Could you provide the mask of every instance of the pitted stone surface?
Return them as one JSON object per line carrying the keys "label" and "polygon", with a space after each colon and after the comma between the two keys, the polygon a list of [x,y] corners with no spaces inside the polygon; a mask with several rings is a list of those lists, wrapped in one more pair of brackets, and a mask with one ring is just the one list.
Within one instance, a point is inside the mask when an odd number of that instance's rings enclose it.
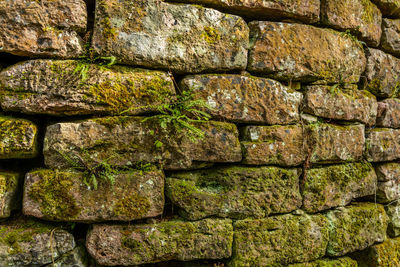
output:
{"label": "pitted stone surface", "polygon": [[383,21],[382,28],[383,32],[382,33],[381,46],[380,46],[383,50],[396,56],[400,56],[400,20],[386,19],[386,17]]}
{"label": "pitted stone surface", "polygon": [[400,2],[397,0],[370,0],[378,6],[382,13],[384,17],[391,17],[400,18]]}
{"label": "pitted stone surface", "polygon": [[192,73],[216,71],[237,70],[245,69],[247,62],[248,37],[249,31],[247,25],[243,19],[237,16],[225,14],[216,10],[192,5],[182,5],[166,3],[159,0],[143,0],[133,1],[101,0],[96,2],[96,17],[93,41],[93,47],[101,56],[116,56],[118,63],[137,65],[154,68],[168,69],[181,73]]}
{"label": "pitted stone surface", "polygon": [[378,178],[378,186],[376,192],[376,200],[381,203],[388,203],[400,199],[400,163],[382,163],[384,164],[379,164],[375,167]]}
{"label": "pitted stone surface", "polygon": [[396,128],[400,128],[400,99],[392,98],[390,99],[386,99],[378,103],[378,115],[376,124],[381,127]]}
{"label": "pitted stone surface", "polygon": [[389,221],[388,228],[388,232],[389,236],[393,237],[397,237],[400,236],[400,206],[398,201],[396,201],[392,203],[385,206],[385,210],[387,215],[388,215]]}
{"label": "pitted stone surface", "polygon": [[366,140],[365,142],[366,146],[366,150],[365,152],[367,160],[371,162],[377,162],[390,161],[395,160],[400,158],[400,129],[380,128],[375,128],[366,131]]}

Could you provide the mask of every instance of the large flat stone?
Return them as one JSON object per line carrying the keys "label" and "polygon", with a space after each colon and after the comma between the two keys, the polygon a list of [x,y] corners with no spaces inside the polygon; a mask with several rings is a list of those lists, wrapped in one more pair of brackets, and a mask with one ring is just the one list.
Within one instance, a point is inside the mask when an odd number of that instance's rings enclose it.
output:
{"label": "large flat stone", "polygon": [[46,166],[53,168],[60,168],[71,167],[71,162],[82,162],[91,164],[104,162],[114,166],[135,166],[137,162],[150,163],[159,163],[166,169],[181,169],[190,168],[198,162],[241,162],[241,150],[236,125],[220,122],[207,122],[194,125],[204,133],[204,137],[193,140],[186,129],[179,131],[172,127],[166,129],[162,128],[159,121],[155,118],[144,121],[144,117],[107,117],[73,122],[59,123],[48,126],[45,137],[43,150]]}
{"label": "large flat stone", "polygon": [[95,259],[97,263],[104,265],[134,265],[172,260],[180,260],[185,261],[199,259],[219,259],[231,257],[232,248],[233,232],[231,220],[206,219],[201,221],[191,222],[186,222],[178,220],[169,221],[153,224],[125,225],[93,225],[93,228],[89,231],[86,242],[86,246],[90,255]]}
{"label": "large flat stone", "polygon": [[249,22],[250,32],[250,48],[248,70],[255,73],[261,73],[275,78],[279,80],[294,81],[309,81],[324,80],[331,83],[342,81],[352,83],[357,83],[365,68],[366,61],[362,47],[349,38],[339,33],[332,30],[318,28],[306,25],[272,22]]}
{"label": "large flat stone", "polygon": [[0,218],[6,218],[10,217],[12,211],[19,210],[21,201],[20,192],[20,186],[22,179],[22,175],[19,173],[7,171],[0,170]]}
{"label": "large flat stone", "polygon": [[46,57],[75,58],[83,54],[83,42],[77,33],[82,33],[86,30],[87,16],[86,5],[83,0],[48,0],[38,1],[20,0],[10,1],[0,1],[0,51],[9,53],[20,56],[38,57],[39,56]]}
{"label": "large flat stone", "polygon": [[299,177],[301,174],[301,169],[286,169],[274,167],[236,167],[223,167],[198,171],[173,173],[169,175],[166,180],[166,194],[173,204],[180,208],[180,214],[187,219],[194,220],[212,216],[235,218],[257,217],[260,218],[265,217],[272,213],[286,213],[295,210],[301,206],[301,196],[299,190]]}
{"label": "large flat stone", "polygon": [[390,98],[391,99],[386,99],[380,102],[379,101],[378,110],[378,115],[376,125],[381,127],[396,128],[400,128],[400,99]]}
{"label": "large flat stone", "polygon": [[364,249],[372,245],[377,242],[383,242],[386,238],[386,232],[388,221],[388,219],[383,206],[375,203],[356,203],[349,206],[336,209],[328,212],[326,216],[329,222],[329,241],[327,249],[327,256],[341,256],[351,252]]}
{"label": "large flat stone", "polygon": [[382,13],[384,17],[391,17],[400,18],[400,2],[397,0],[370,0],[378,6]]}
{"label": "large flat stone", "polygon": [[386,203],[394,201],[400,198],[400,163],[384,163],[376,166],[376,171],[378,178],[378,186],[376,192],[376,200],[381,203]]}
{"label": "large flat stone", "polygon": [[124,113],[126,115],[134,115],[149,112],[154,112],[161,103],[168,103],[175,91],[171,78],[164,72],[118,66],[106,67],[94,64],[89,64],[82,61],[64,60],[30,60],[13,66],[0,73],[0,103],[3,110],[21,112],[29,114],[45,114],[61,116],[72,115],[83,115],[94,114],[99,115]]}
{"label": "large flat stone", "polygon": [[382,22],[382,15],[379,9],[372,2],[363,0],[346,0],[342,1],[330,0],[321,1],[321,21],[324,25],[341,30],[349,30],[371,46],[378,46],[379,44],[382,32],[381,26]]}
{"label": "large flat stone", "polygon": [[248,35],[249,31],[247,25],[243,19],[237,16],[225,14],[215,10],[192,5],[180,5],[167,3],[157,0],[120,1],[114,0],[101,0],[96,2],[96,18],[93,39],[93,46],[96,52],[103,56],[115,56],[120,63],[137,65],[154,68],[169,69],[179,73],[194,73],[217,70],[219,71],[245,69],[247,61]]}
{"label": "large flat stone", "polygon": [[259,0],[237,1],[215,0],[176,0],[179,2],[201,4],[224,10],[229,13],[236,14],[249,18],[260,20],[285,19],[285,18],[299,20],[308,23],[314,23],[319,21],[320,11],[320,2],[317,0],[287,0],[283,1],[277,0]]}
{"label": "large flat stone", "polygon": [[41,266],[52,263],[53,260],[57,260],[60,256],[73,250],[75,246],[75,243],[73,235],[56,225],[43,223],[22,217],[4,222],[0,224],[0,265],[17,267],[21,266]]}
{"label": "large flat stone", "polygon": [[269,217],[264,219],[236,221],[234,224],[234,235],[233,256],[229,266],[267,266],[272,265],[281,266],[286,266],[290,263],[311,261],[323,257],[325,253],[328,240],[328,221],[321,215],[291,215],[286,215]]}
{"label": "large flat stone", "polygon": [[25,180],[23,210],[24,214],[46,220],[83,222],[95,222],[112,220],[127,221],[157,216],[162,214],[164,203],[164,176],[162,172],[154,169],[143,171],[136,170],[126,171],[119,171],[115,170],[115,174],[110,172],[106,175],[112,175],[116,183],[112,184],[100,176],[96,178],[98,184],[98,188],[91,189],[92,185],[88,186],[85,182],[89,181],[91,174],[72,171],[62,171],[42,169],[28,173]]}
{"label": "large flat stone", "polygon": [[391,97],[395,97],[399,95],[400,73],[400,60],[391,55],[376,49],[369,48],[367,55],[367,65],[365,74],[366,80],[366,89],[368,90],[376,96],[382,98]]}
{"label": "large flat stone", "polygon": [[375,128],[366,131],[366,142],[365,140],[366,148],[365,155],[368,161],[375,162],[391,161],[400,158],[400,129],[380,128]]}
{"label": "large flat stone", "polygon": [[339,206],[344,206],[350,203],[353,199],[370,195],[374,195],[377,184],[377,178],[374,169],[370,163],[365,162],[361,163],[352,163],[328,166],[308,169],[307,172],[302,191],[303,199],[303,209],[310,213],[316,212]]}
{"label": "large flat stone", "polygon": [[364,125],[339,125],[324,123],[314,123],[306,126],[307,132],[307,145],[310,155],[310,162],[315,163],[336,163],[350,161],[358,161],[362,159],[365,141],[364,132]]}
{"label": "large flat stone", "polygon": [[383,18],[382,31],[382,36],[380,48],[385,51],[385,52],[390,53],[396,56],[400,56],[400,21],[399,19],[395,20],[385,18],[384,20]]}
{"label": "large flat stone", "polygon": [[285,166],[294,166],[301,165],[305,159],[305,152],[303,138],[303,128],[299,125],[290,125],[286,126],[247,126],[241,129],[243,140],[241,143],[243,154],[243,163],[251,165],[265,165],[269,164]]}
{"label": "large flat stone", "polygon": [[299,121],[299,109],[302,99],[302,94],[290,89],[278,82],[270,79],[260,78],[252,76],[230,75],[206,75],[187,76],[180,82],[180,88],[193,91],[196,98],[205,100],[212,109],[208,111],[218,119],[238,122],[251,123],[282,124],[291,124]]}
{"label": "large flat stone", "polygon": [[398,266],[400,259],[400,238],[396,238],[392,239],[389,239],[382,243],[374,245],[362,251],[357,253],[353,256],[358,262],[358,266],[377,267],[385,267],[389,266],[392,267]]}
{"label": "large flat stone", "polygon": [[19,119],[11,117],[1,116],[0,114],[0,159],[19,158],[32,158],[38,155],[38,146],[37,141],[38,129],[36,125],[32,122],[24,119]]}
{"label": "large flat stone", "polygon": [[351,121],[361,122],[370,125],[374,125],[376,120],[378,104],[375,97],[369,92],[365,90],[358,90],[356,87],[347,89],[334,86],[315,86],[306,86],[305,102],[303,110],[308,113],[321,117],[329,119]]}

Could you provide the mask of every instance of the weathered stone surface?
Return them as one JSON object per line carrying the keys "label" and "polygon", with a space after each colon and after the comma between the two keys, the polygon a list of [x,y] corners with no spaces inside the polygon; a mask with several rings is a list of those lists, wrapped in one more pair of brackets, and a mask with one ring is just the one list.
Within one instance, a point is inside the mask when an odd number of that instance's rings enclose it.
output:
{"label": "weathered stone surface", "polygon": [[384,16],[391,17],[400,17],[400,2],[397,0],[370,0],[378,6]]}
{"label": "weathered stone surface", "polygon": [[192,90],[198,99],[204,99],[213,109],[208,111],[216,118],[238,122],[254,123],[281,124],[291,124],[299,121],[299,107],[303,98],[301,93],[291,90],[280,83],[274,80],[250,76],[232,75],[198,75],[194,76],[188,76],[183,79],[180,85],[182,89]]}
{"label": "weathered stone surface", "polygon": [[19,189],[21,180],[21,174],[15,172],[5,171],[0,170],[0,218],[8,218],[13,210],[18,209],[20,204],[20,191]]}
{"label": "weathered stone surface", "polygon": [[233,256],[229,266],[254,266],[281,265],[286,266],[290,263],[311,261],[324,256],[328,240],[328,221],[321,215],[291,215],[286,215],[269,217],[264,219],[237,221],[234,225],[234,235]]}
{"label": "weathered stone surface", "polygon": [[335,86],[320,86],[307,86],[306,89],[304,111],[320,117],[337,120],[355,121],[364,123],[368,125],[374,125],[376,120],[378,104],[375,97],[369,92],[365,90],[349,89],[342,88]]}
{"label": "weathered stone surface", "polygon": [[332,256],[341,256],[351,252],[364,249],[370,246],[376,242],[383,242],[386,238],[386,232],[388,219],[383,206],[375,203],[356,203],[347,207],[343,207],[327,212],[326,217],[329,222],[329,240],[327,250],[327,255]]}
{"label": "weathered stone surface", "polygon": [[72,58],[80,56],[83,52],[83,42],[78,33],[85,32],[87,18],[86,3],[82,0],[49,0],[39,1],[17,0],[13,1],[8,0],[0,2],[0,51],[22,56],[40,56],[49,57]]}
{"label": "weathered stone surface", "polygon": [[176,0],[179,2],[202,4],[216,8],[225,10],[229,13],[237,14],[249,18],[254,18],[258,20],[284,19],[286,18],[299,20],[308,23],[314,23],[319,21],[320,9],[320,2],[317,0],[287,0],[283,1],[277,0],[271,0],[263,1],[259,0],[239,1],[215,0]]}
{"label": "weathered stone surface", "polygon": [[265,217],[272,213],[286,213],[295,210],[301,206],[301,196],[299,190],[299,177],[301,174],[301,169],[286,169],[274,167],[243,167],[236,166],[232,167],[225,167],[189,172],[182,172],[170,174],[166,180],[166,194],[173,204],[180,208],[180,214],[184,217],[191,220],[195,220],[211,216],[237,218],[256,217],[260,218]]}
{"label": "weathered stone surface", "polygon": [[163,222],[155,224],[123,225],[93,225],[93,228],[89,231],[86,244],[89,254],[95,259],[97,263],[104,265],[133,265],[163,261],[174,260],[181,260],[185,261],[199,259],[220,259],[230,257],[232,251],[233,229],[231,220],[226,219],[222,220],[216,219],[204,219],[204,220],[193,222],[187,222],[176,220]]}
{"label": "weathered stone surface", "polygon": [[375,194],[377,179],[374,169],[370,163],[366,162],[361,163],[352,163],[336,165],[326,167],[310,168],[307,172],[302,192],[303,196],[303,209],[309,212],[317,212],[326,209],[338,206],[344,206],[350,203],[352,199]]}
{"label": "weathered stone surface", "polygon": [[380,48],[385,51],[385,52],[390,53],[396,56],[400,56],[400,20],[384,19],[383,18],[382,31],[382,36]]}
{"label": "weathered stone surface", "polygon": [[115,180],[113,185],[106,181],[101,177],[97,177],[98,188],[92,188],[84,183],[89,180],[88,174],[74,171],[62,171],[41,169],[28,173],[25,180],[24,193],[23,212],[25,215],[34,216],[46,220],[65,221],[92,222],[112,220],[128,221],[161,215],[163,211],[164,201],[164,176],[162,172],[154,169],[145,171],[132,170],[130,171],[114,171],[117,173],[112,174]]}
{"label": "weathered stone surface", "polygon": [[379,183],[376,192],[376,198],[378,202],[383,203],[387,203],[395,200],[400,199],[400,163],[384,163],[376,166],[376,171],[378,178]]}
{"label": "weathered stone surface", "polygon": [[386,99],[378,103],[378,115],[376,125],[381,127],[396,128],[400,128],[400,99],[390,98],[392,99]]}
{"label": "weathered stone surface", "polygon": [[144,117],[126,117],[108,117],[75,122],[59,123],[48,126],[44,142],[44,148],[45,164],[51,168],[60,168],[71,167],[71,163],[67,160],[65,155],[74,161],[82,161],[88,163],[105,162],[114,166],[134,166],[138,162],[161,163],[165,169],[176,169],[189,168],[198,162],[241,162],[241,150],[236,125],[220,122],[207,122],[194,125],[204,132],[204,137],[193,140],[189,137],[188,130],[177,131],[171,127],[164,129],[160,126],[160,122],[156,118],[143,121]]}
{"label": "weathered stone surface", "polygon": [[112,0],[101,0],[96,2],[96,19],[93,40],[93,47],[99,54],[107,56],[115,56],[120,63],[138,65],[154,68],[169,69],[179,73],[194,73],[217,70],[221,71],[225,70],[246,69],[247,60],[248,37],[249,31],[247,25],[243,19],[237,16],[225,14],[215,10],[192,5],[180,5],[167,3],[157,0],[122,1]]}
{"label": "weathered stone surface", "polygon": [[19,119],[0,115],[0,159],[17,158],[32,158],[36,156],[38,152],[37,138],[38,130],[36,125],[30,121],[23,119]]}
{"label": "weathered stone surface", "polygon": [[341,267],[358,267],[357,261],[354,260],[348,257],[340,257],[342,258],[329,259],[331,258],[317,260],[312,262],[303,263],[291,264],[287,266],[291,267]]}
{"label": "weathered stone surface", "polygon": [[0,103],[3,110],[21,112],[31,114],[45,114],[63,116],[67,115],[106,114],[118,114],[122,112],[127,115],[134,115],[157,110],[157,105],[168,102],[175,92],[172,80],[165,72],[154,71],[117,66],[107,67],[78,61],[68,60],[64,61],[58,60],[31,60],[15,65],[0,73]]}
{"label": "weathered stone surface", "polygon": [[394,267],[398,266],[400,262],[400,238],[396,238],[394,239],[389,239],[382,243],[370,247],[363,251],[359,252],[354,255],[354,258],[357,259],[359,266],[374,267],[388,267],[386,266]]}
{"label": "weathered stone surface", "polygon": [[366,131],[366,142],[365,140],[366,148],[365,155],[368,161],[374,162],[391,161],[400,158],[400,129],[378,128],[374,128]]}
{"label": "weathered stone surface", "polygon": [[52,259],[56,260],[62,255],[72,250],[75,246],[74,237],[68,232],[55,225],[41,223],[25,218],[20,218],[0,224],[0,266],[41,266],[52,263]]}
{"label": "weathered stone surface", "polygon": [[307,143],[310,153],[310,162],[315,163],[331,163],[349,161],[358,161],[362,159],[365,141],[364,132],[364,125],[339,125],[324,123],[314,123],[306,126],[307,132]]}
{"label": "weathered stone surface", "polygon": [[366,89],[375,95],[379,97],[394,97],[398,96],[399,92],[400,80],[400,59],[395,58],[395,57],[376,49],[369,48],[368,50],[367,65],[365,74],[366,78]]}
{"label": "weathered stone surface", "polygon": [[297,24],[270,22],[252,22],[249,24],[250,30],[250,48],[248,70],[257,73],[267,74],[279,80],[298,81],[309,81],[324,80],[332,83],[340,81],[352,83],[357,83],[365,68],[366,61],[362,47],[349,38],[333,30],[317,28],[312,26]]}
{"label": "weathered stone surface", "polygon": [[386,214],[388,215],[389,221],[388,228],[388,232],[389,236],[394,237],[400,236],[400,206],[399,201],[396,201],[386,206],[385,207]]}
{"label": "weathered stone surface", "polygon": [[89,262],[85,247],[82,245],[78,246],[76,246],[72,251],[63,255],[58,259],[54,261],[54,265],[53,263],[45,266],[50,267],[85,267],[92,266],[88,264]]}
{"label": "weathered stone surface", "polygon": [[381,26],[382,22],[382,15],[379,9],[373,3],[368,0],[347,0],[343,1],[329,0],[325,0],[321,2],[321,21],[324,25],[341,30],[349,30],[371,46],[378,46],[379,44],[382,32]]}
{"label": "weathered stone surface", "polygon": [[296,166],[301,164],[305,159],[305,151],[303,141],[303,128],[299,125],[289,125],[287,126],[249,126],[242,128],[242,134],[244,141],[241,142],[243,154],[243,163],[251,165],[263,165],[270,164],[286,166]]}

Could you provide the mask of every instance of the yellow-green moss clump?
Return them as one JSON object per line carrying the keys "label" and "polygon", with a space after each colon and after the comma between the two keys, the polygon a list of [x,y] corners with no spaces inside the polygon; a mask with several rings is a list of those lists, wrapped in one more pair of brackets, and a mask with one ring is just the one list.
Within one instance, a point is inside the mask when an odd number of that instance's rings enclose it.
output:
{"label": "yellow-green moss clump", "polygon": [[114,211],[117,216],[122,216],[127,217],[131,219],[141,218],[148,212],[151,207],[151,204],[148,198],[132,194],[134,195],[127,196],[115,203]]}

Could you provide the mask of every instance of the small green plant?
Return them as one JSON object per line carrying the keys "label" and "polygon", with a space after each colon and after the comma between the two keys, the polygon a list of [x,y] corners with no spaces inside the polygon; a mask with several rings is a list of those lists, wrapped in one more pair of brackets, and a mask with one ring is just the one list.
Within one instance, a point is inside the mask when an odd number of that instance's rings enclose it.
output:
{"label": "small green plant", "polygon": [[349,29],[348,28],[345,32],[341,32],[340,35],[340,36],[345,37],[350,39],[355,43],[364,51],[364,46],[366,46],[366,43],[362,41],[360,41],[357,37],[353,35]]}

